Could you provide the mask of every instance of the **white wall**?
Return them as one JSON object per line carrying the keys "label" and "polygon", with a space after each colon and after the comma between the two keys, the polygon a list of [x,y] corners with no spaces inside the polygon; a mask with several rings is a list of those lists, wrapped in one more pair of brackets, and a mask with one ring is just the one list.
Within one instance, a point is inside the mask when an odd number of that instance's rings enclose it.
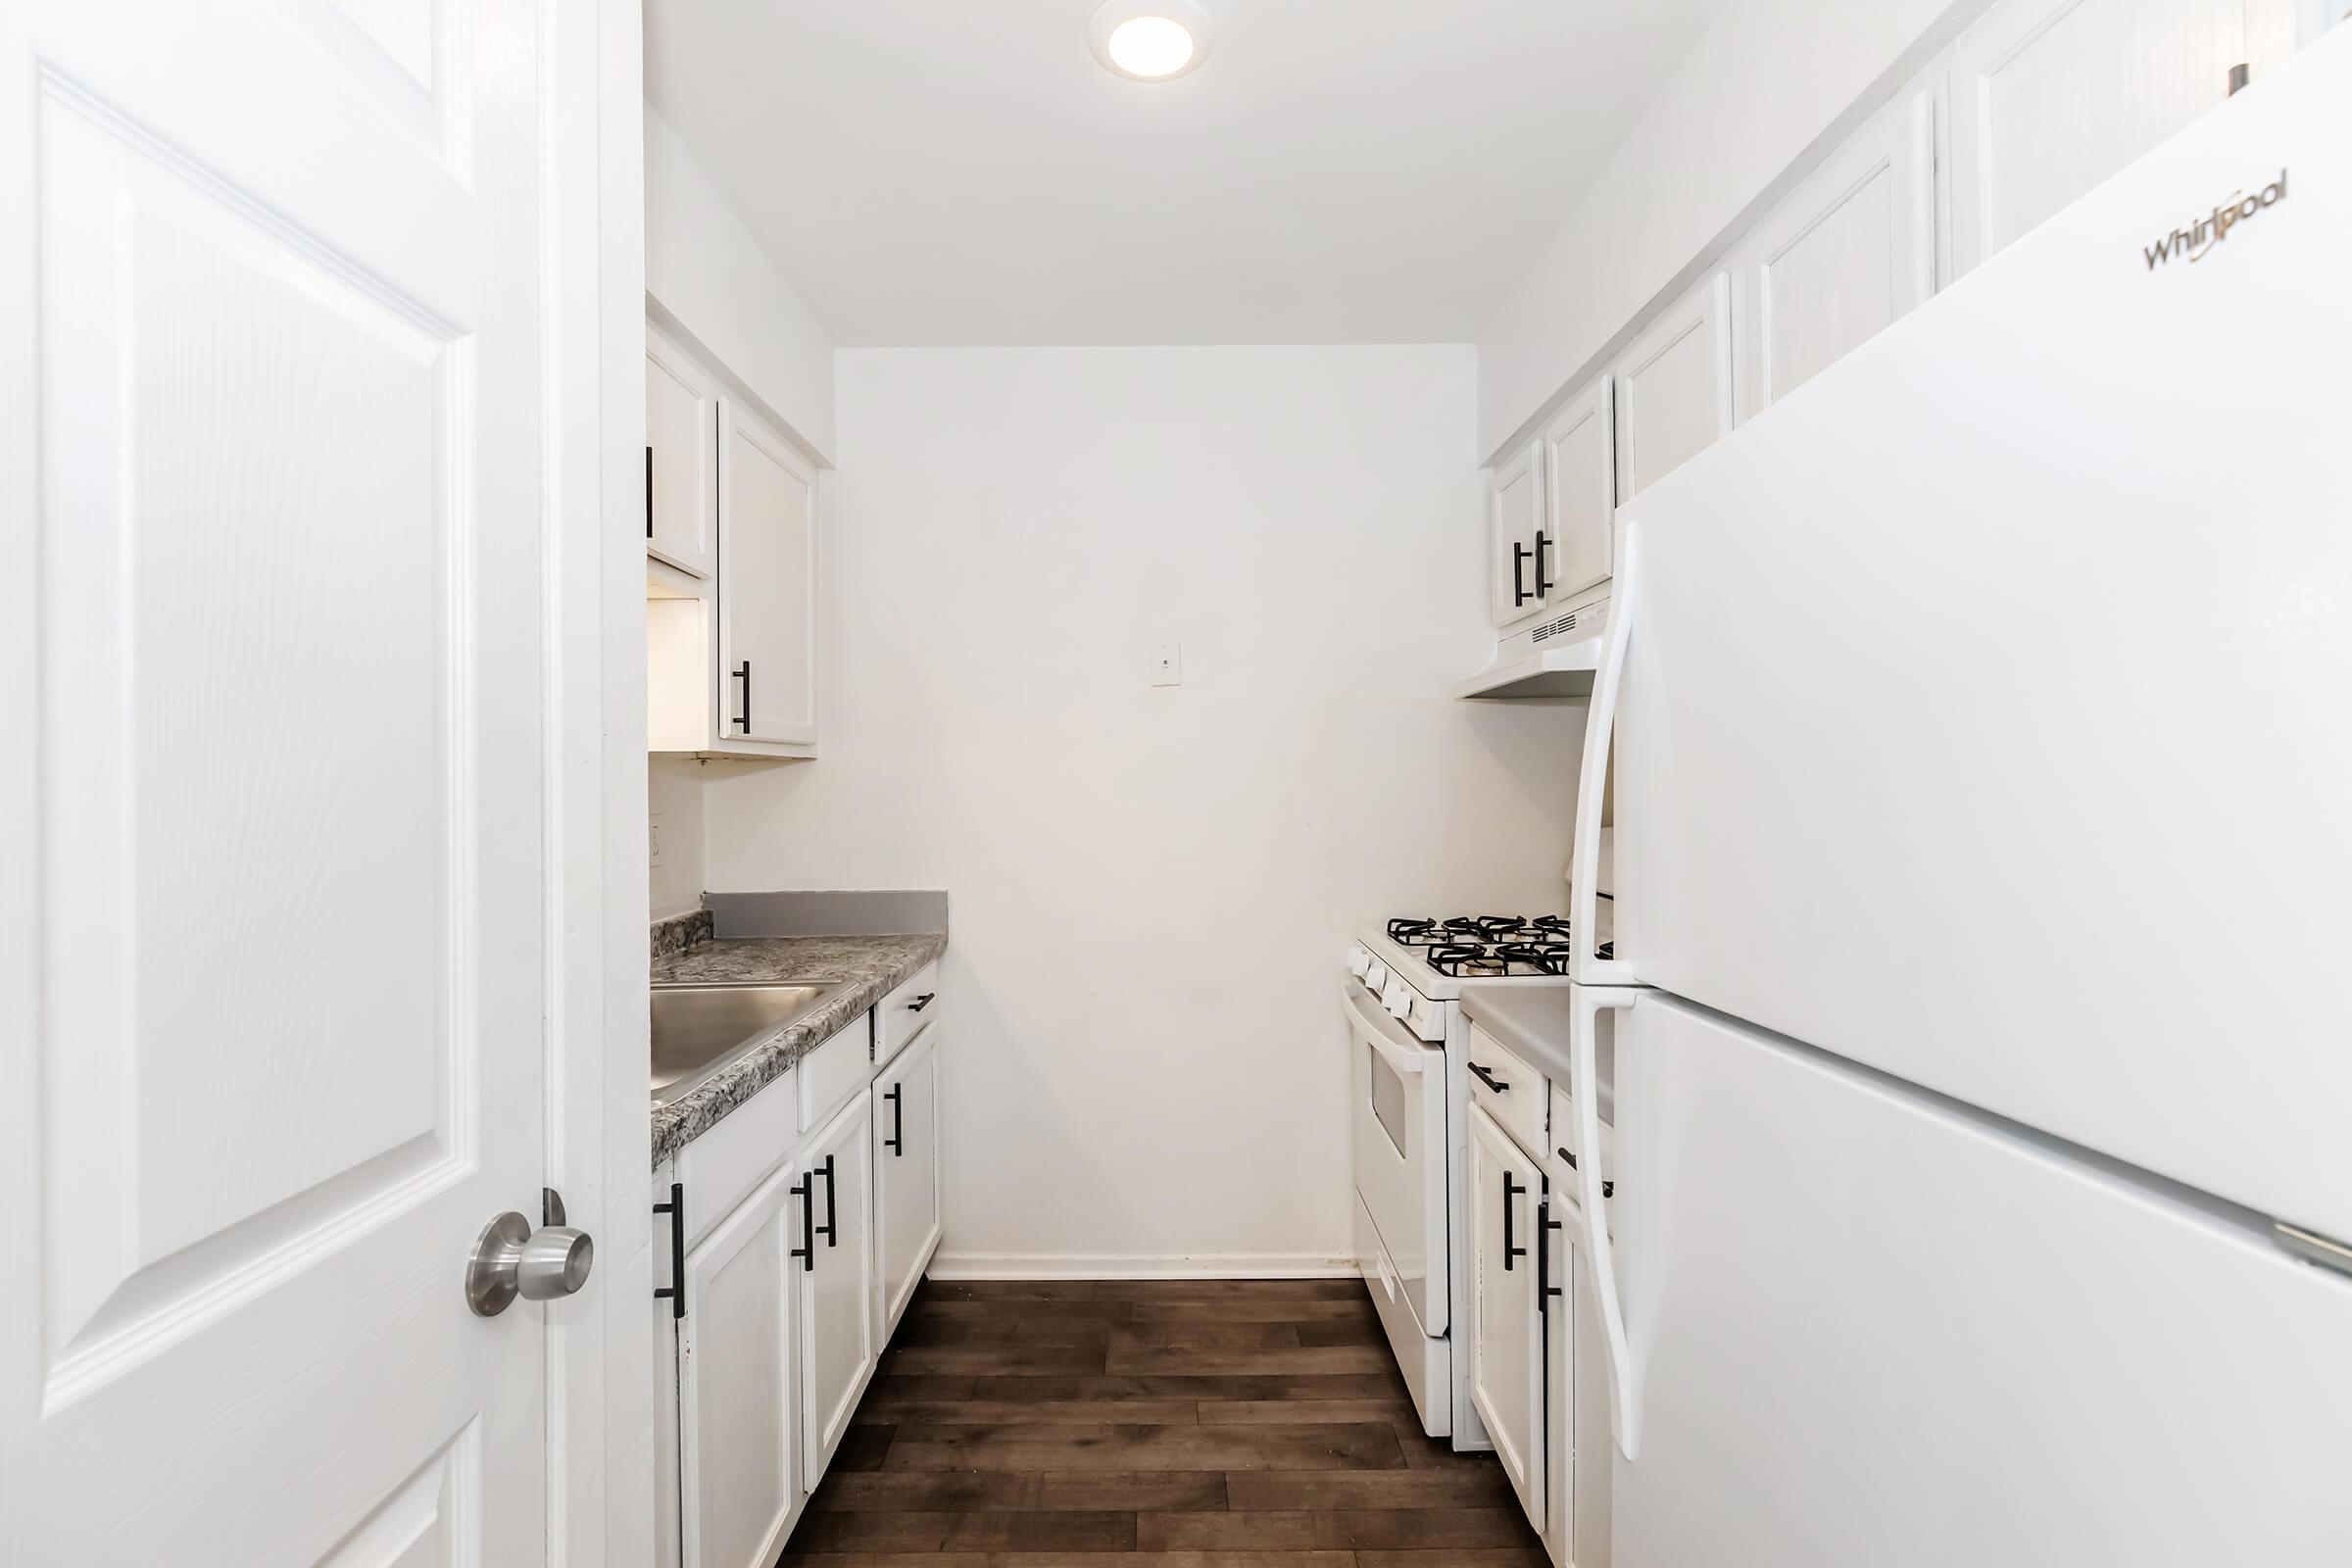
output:
{"label": "white wall", "polygon": [[[1389,913],[1561,907],[1582,706],[1461,704],[1445,692],[1488,658],[1473,466],[1473,355],[1467,347],[844,351],[839,358],[841,466],[825,492],[823,759],[795,769],[708,768],[712,888],[946,887],[953,897],[947,1003],[947,1250],[967,1266],[1081,1271],[1182,1258],[1206,1271],[1308,1265],[1346,1256],[1351,1239],[1341,964],[1353,928]],[[1182,640],[1182,686],[1148,684],[1150,644]]]}
{"label": "white wall", "polygon": [[676,328],[822,462],[831,462],[835,438],[832,344],[792,286],[751,235],[666,122],[647,103],[645,110],[646,290]]}
{"label": "white wall", "polygon": [[1849,127],[1986,7],[1982,0],[1730,0],[1479,340],[1479,452],[1492,456],[1554,397],[1582,384],[1652,303],[1679,291],[1684,281],[1790,185],[1808,149]]}
{"label": "white wall", "polygon": [[691,758],[655,754],[648,760],[648,808],[651,824],[658,837],[661,862],[650,867],[650,917],[657,920],[698,908],[706,886],[705,817],[702,763]]}

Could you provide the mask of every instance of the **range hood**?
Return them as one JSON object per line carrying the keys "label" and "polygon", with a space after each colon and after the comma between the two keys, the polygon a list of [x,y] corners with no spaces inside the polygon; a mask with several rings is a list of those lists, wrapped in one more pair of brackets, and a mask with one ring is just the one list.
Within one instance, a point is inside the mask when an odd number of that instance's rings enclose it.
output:
{"label": "range hood", "polygon": [[1457,699],[1499,700],[1589,697],[1592,692],[1610,602],[1604,597],[1513,632],[1498,643],[1494,659],[1487,667],[1455,687]]}

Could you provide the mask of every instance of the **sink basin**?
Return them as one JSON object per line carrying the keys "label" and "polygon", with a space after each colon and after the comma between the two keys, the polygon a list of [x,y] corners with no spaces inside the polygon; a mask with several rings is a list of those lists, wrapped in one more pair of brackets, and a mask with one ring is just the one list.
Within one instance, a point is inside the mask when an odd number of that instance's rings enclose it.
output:
{"label": "sink basin", "polygon": [[821,1006],[844,988],[842,984],[791,985],[738,983],[657,985],[651,991],[652,1040],[652,1100],[657,1106],[679,1100],[734,1062]]}

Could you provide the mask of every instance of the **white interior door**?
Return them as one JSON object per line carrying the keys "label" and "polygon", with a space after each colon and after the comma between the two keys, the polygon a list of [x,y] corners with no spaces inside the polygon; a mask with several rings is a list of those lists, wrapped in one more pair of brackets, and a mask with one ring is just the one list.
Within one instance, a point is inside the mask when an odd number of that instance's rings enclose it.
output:
{"label": "white interior door", "polygon": [[816,741],[816,603],[817,528],[814,469],[787,441],[751,416],[735,399],[720,399],[721,655],[720,736],[810,746]]}
{"label": "white interior door", "polygon": [[1531,1521],[1541,1528],[1545,1516],[1544,1439],[1544,1323],[1538,1306],[1537,1234],[1544,1178],[1540,1169],[1481,1107],[1470,1108],[1467,1165],[1473,1264],[1470,1387],[1472,1399],[1494,1444],[1494,1452]]}
{"label": "white interior door", "polygon": [[2253,1228],[1831,1061],[1653,995],[1619,1018],[1615,1121],[1623,1180],[1613,1218],[1621,1286],[1642,1405],[1637,1457],[1616,1459],[1611,1502],[1617,1560],[1649,1568],[1819,1568],[1825,1564],[2051,1568],[2115,1563],[2180,1568],[2260,1560],[2268,1568],[2330,1568],[2352,1559],[2352,1511],[2343,1507],[2343,1466],[2352,1449],[2352,1282],[2288,1258]]}
{"label": "white interior door", "polygon": [[475,1238],[502,1209],[540,1216],[544,909],[538,26],[545,10],[524,0],[288,4],[83,0],[9,8],[0,24],[0,364],[8,474],[39,476],[0,511],[9,583],[0,644],[1,812],[15,843],[0,858],[0,1054],[12,1085],[7,1144],[21,1181],[0,1240],[0,1456],[8,1554],[24,1564],[533,1564],[546,1556],[544,1309],[473,1316],[462,1285]]}
{"label": "white interior door", "polygon": [[938,1076],[941,1025],[931,1024],[875,1082],[872,1093],[873,1142],[876,1187],[874,1253],[879,1284],[879,1311],[884,1338],[901,1317],[941,1240],[941,1217]]}
{"label": "white interior door", "polygon": [[[1616,727],[1616,953],[1639,979],[2298,1225],[2352,1240],[2352,1150],[2337,1112],[2352,1101],[2352,1000],[2342,980],[2352,942],[2352,707],[2342,700],[2352,653],[2352,468],[2342,457],[2352,405],[2341,350],[2352,334],[2341,258],[2352,217],[2352,34],[2338,31],[1886,332],[1873,346],[1646,495],[1630,514],[1636,582]],[[2229,192],[2284,167],[2293,188],[2193,267],[2142,260],[2191,191]]]}

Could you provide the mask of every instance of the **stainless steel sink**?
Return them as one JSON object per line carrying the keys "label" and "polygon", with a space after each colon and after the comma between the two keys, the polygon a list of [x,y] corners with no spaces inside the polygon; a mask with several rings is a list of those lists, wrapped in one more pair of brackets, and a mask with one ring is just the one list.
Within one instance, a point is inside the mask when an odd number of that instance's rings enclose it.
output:
{"label": "stainless steel sink", "polygon": [[657,1106],[677,1101],[734,1062],[816,1009],[845,988],[841,985],[713,984],[656,985],[652,990],[652,1100]]}

